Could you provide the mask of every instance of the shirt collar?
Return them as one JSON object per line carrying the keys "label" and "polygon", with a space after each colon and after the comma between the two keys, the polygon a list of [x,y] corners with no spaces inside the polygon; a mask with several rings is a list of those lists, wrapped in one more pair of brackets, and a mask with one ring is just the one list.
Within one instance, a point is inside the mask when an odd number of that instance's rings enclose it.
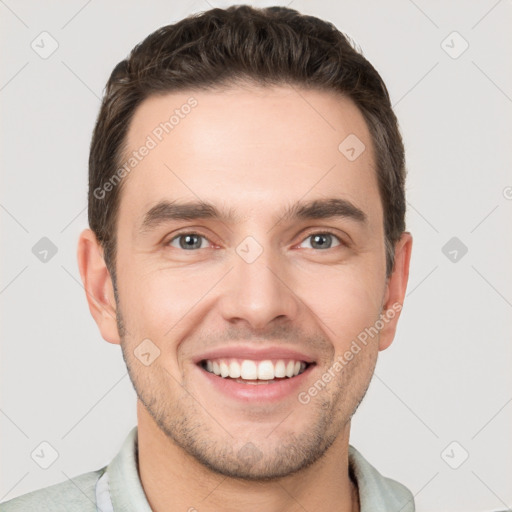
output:
{"label": "shirt collar", "polygon": [[352,477],[357,483],[360,503],[360,512],[385,512],[389,511],[404,512],[415,512],[414,498],[411,492],[402,484],[392,479],[385,477],[363,457],[361,453],[353,446],[349,444],[349,472]]}
{"label": "shirt collar", "polygon": [[143,489],[138,472],[138,460],[137,425],[129,433],[124,442],[119,452],[107,467],[110,493],[114,511],[123,511],[152,512]]}

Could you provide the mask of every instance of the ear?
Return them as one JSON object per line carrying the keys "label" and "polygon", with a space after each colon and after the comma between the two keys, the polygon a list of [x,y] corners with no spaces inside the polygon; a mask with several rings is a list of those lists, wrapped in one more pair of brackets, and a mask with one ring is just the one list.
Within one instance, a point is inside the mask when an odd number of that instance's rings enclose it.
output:
{"label": "ear", "polygon": [[90,311],[101,332],[102,337],[107,341],[114,344],[120,344],[120,339],[117,327],[115,300],[112,281],[104,260],[102,247],[97,240],[93,231],[89,229],[85,229],[80,235],[78,243],[77,256],[79,269],[86,296]]}
{"label": "ear", "polygon": [[399,240],[395,245],[395,250],[394,267],[391,275],[387,281],[382,314],[384,326],[380,331],[379,344],[379,351],[383,350],[389,347],[394,338],[398,321],[405,296],[409,274],[409,268],[412,246],[412,235],[408,232],[404,232]]}

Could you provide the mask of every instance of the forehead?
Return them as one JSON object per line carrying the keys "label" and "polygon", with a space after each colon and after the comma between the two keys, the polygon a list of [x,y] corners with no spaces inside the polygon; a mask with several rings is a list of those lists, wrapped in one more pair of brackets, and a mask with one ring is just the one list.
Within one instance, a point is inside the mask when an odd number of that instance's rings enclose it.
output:
{"label": "forehead", "polygon": [[182,91],[149,97],[136,109],[126,138],[127,148],[124,164],[131,160],[123,188],[121,203],[122,218],[131,218],[131,223],[140,223],[146,211],[161,200],[188,199],[204,200],[229,207],[235,212],[242,212],[244,219],[253,212],[270,212],[271,206],[305,198],[340,196],[350,200],[369,213],[380,207],[378,195],[371,138],[362,114],[351,100],[336,93],[282,86],[269,88],[257,87],[236,88],[214,91]]}

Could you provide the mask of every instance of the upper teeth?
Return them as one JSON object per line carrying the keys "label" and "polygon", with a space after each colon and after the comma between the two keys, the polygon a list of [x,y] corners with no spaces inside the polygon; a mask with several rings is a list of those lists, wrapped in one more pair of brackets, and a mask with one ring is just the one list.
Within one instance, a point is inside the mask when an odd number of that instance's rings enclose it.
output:
{"label": "upper teeth", "polygon": [[257,361],[251,360],[219,359],[217,360],[206,360],[203,365],[206,370],[222,377],[241,378],[247,380],[271,380],[275,378],[294,377],[306,369],[306,362],[295,360],[275,360],[277,361],[267,360]]}

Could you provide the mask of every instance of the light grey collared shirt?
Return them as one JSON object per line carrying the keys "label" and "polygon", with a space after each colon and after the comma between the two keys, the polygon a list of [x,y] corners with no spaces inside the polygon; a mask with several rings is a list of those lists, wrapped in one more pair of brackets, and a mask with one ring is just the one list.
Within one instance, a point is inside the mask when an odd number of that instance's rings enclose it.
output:
{"label": "light grey collared shirt", "polygon": [[[138,473],[137,426],[129,432],[120,450],[111,462],[103,468],[77,476],[70,480],[31,492],[0,504],[0,512],[152,512],[143,489]],[[358,486],[360,505],[360,512],[415,512],[414,496],[405,486],[394,480],[382,476],[353,446],[349,445],[349,468]]]}

